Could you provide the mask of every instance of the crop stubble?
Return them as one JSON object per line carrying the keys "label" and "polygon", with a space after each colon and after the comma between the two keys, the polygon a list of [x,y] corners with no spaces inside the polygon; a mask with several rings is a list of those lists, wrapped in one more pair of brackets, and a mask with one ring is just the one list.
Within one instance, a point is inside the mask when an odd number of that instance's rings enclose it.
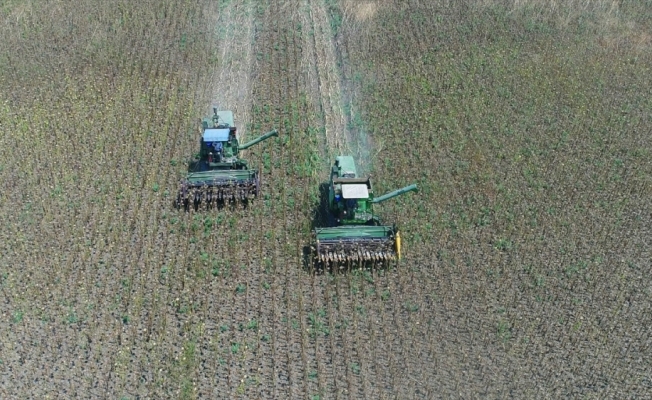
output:
{"label": "crop stubble", "polygon": [[[641,134],[646,117],[638,112],[632,119],[617,117],[620,107],[640,110],[645,101],[628,89],[629,85],[648,87],[650,81],[638,73],[630,75],[618,66],[596,61],[610,56],[590,46],[570,56],[564,50],[531,35],[514,21],[512,28],[524,37],[502,48],[504,38],[485,35],[492,27],[483,25],[470,36],[464,30],[480,21],[491,21],[472,7],[462,20],[454,8],[435,3],[421,4],[387,3],[386,24],[370,24],[364,38],[346,35],[364,79],[377,82],[365,90],[364,107],[373,132],[383,131],[388,149],[404,147],[405,132],[386,129],[380,121],[392,111],[388,124],[412,116],[411,138],[421,138],[417,146],[406,153],[380,152],[384,162],[376,164],[377,174],[390,177],[399,165],[404,175],[419,181],[423,195],[396,202],[410,205],[404,212],[387,206],[405,229],[407,241],[422,246],[409,252],[405,265],[419,265],[409,282],[422,282],[419,294],[411,299],[428,324],[427,337],[411,334],[402,337],[415,343],[402,348],[420,347],[437,360],[426,381],[443,393],[458,393],[466,397],[479,393],[503,393],[512,389],[526,397],[595,393],[643,393],[645,385],[639,366],[632,366],[637,381],[623,381],[624,361],[636,353],[620,349],[622,358],[615,357],[609,347],[621,342],[639,349],[647,348],[643,325],[632,324],[636,307],[623,314],[619,304],[634,304],[626,298],[645,298],[647,291],[630,279],[648,279],[636,267],[646,259],[643,242],[649,241],[649,231],[638,223],[646,219],[638,210],[646,207],[641,196],[651,188],[639,180],[635,171],[650,170],[632,155],[649,146],[648,136]],[[506,156],[518,161],[528,156],[526,149],[537,151],[536,168],[512,168],[500,160]],[[547,54],[548,63],[531,65],[518,54],[535,48]],[[626,163],[621,157],[629,159],[628,179],[620,180],[602,166]],[[498,101],[507,85],[516,103],[499,104],[499,118],[488,105]],[[611,97],[601,92],[591,79],[611,81],[614,74]],[[519,112],[531,112],[533,102],[540,118],[535,124],[524,122]],[[547,97],[548,107],[537,98],[547,86],[566,95]],[[500,127],[530,134],[500,140]],[[571,108],[576,120],[567,121],[556,105]],[[603,370],[603,359],[623,364],[611,371]],[[410,367],[412,357],[406,353],[401,357],[414,376],[420,371]],[[614,219],[613,209],[622,210],[624,230]],[[611,139],[601,142],[599,131],[608,132]],[[498,56],[500,51],[512,52],[511,60]],[[414,223],[418,222],[431,224],[429,231]],[[410,318],[403,318],[403,329],[409,327]],[[390,52],[397,46],[403,46],[404,52]],[[482,63],[494,56],[498,63]],[[627,83],[622,74],[639,83]],[[609,73],[595,65],[608,65]],[[460,385],[463,381],[479,383],[475,385]],[[623,327],[618,333],[609,324]],[[595,359],[596,370],[587,369]],[[603,143],[599,151],[591,143]],[[408,285],[401,292],[411,295]],[[518,112],[508,114],[511,105]],[[616,206],[629,202],[633,207]],[[474,43],[483,44],[480,52]],[[595,204],[586,198],[600,199]]]}
{"label": "crop stubble", "polygon": [[[476,130],[457,130],[493,118],[496,126],[512,126],[488,112],[479,93],[470,91],[466,81],[491,92],[501,79],[453,60],[475,51],[453,40],[441,41],[441,30],[449,32],[461,16],[437,4],[344,2],[342,26],[331,39],[326,2],[299,0],[285,3],[236,1],[219,15],[202,2],[109,6],[98,13],[95,4],[80,2],[86,14],[52,5],[40,10],[59,19],[18,11],[3,21],[13,34],[26,21],[43,29],[3,37],[5,46],[49,55],[38,63],[10,54],[2,75],[4,91],[0,210],[4,223],[1,249],[2,330],[7,333],[0,349],[0,393],[5,399],[20,395],[194,397],[361,397],[502,396],[512,391],[524,397],[645,394],[649,348],[649,276],[642,269],[650,230],[644,193],[649,194],[649,169],[630,148],[650,149],[649,142],[631,132],[649,126],[649,117],[627,104],[646,105],[629,91],[637,69],[632,63],[614,72],[594,61],[587,69],[616,77],[603,83],[610,94],[588,103],[608,116],[618,106],[619,127],[588,147],[579,139],[545,131],[535,131],[564,147],[549,158],[540,149],[552,152],[534,136],[540,155],[509,147],[510,143],[533,144],[513,137],[492,148]],[[308,242],[318,186],[334,152],[352,144],[334,134],[348,130],[341,109],[344,100],[361,112],[375,141],[385,142],[373,164],[378,191],[412,178],[420,182],[421,194],[383,206],[383,216],[405,228],[407,255],[399,270],[322,276],[303,270],[302,247]],[[179,213],[172,211],[166,191],[175,191],[183,160],[197,150],[197,119],[205,115],[208,104],[220,100],[236,111],[236,119],[248,138],[276,126],[283,136],[247,151],[247,159],[264,173],[263,197],[248,208]],[[584,101],[572,68],[556,66],[551,84],[545,57],[532,64],[520,52],[508,63],[497,53],[483,61],[495,70],[516,64],[510,73],[529,83],[535,74],[540,93],[568,81],[577,94],[559,100],[569,106]],[[510,200],[498,183],[464,172],[474,168],[498,174],[510,187],[548,214],[533,214],[524,202]],[[409,116],[420,143],[404,152],[405,131],[383,129],[382,121],[406,128],[399,116]],[[440,96],[435,109],[423,111],[420,90],[430,93],[417,76],[434,85]],[[437,67],[422,61],[432,37],[438,39]],[[573,115],[550,109],[511,86],[521,103],[535,102],[545,114]],[[520,159],[549,161],[537,167],[551,176],[537,176]],[[554,183],[547,199],[531,188],[540,180]],[[608,166],[572,163],[584,153]],[[203,45],[216,31],[205,22],[220,24],[225,36]],[[443,16],[436,29],[415,15]],[[608,186],[605,192],[592,188],[596,174]],[[72,33],[50,22],[71,21]],[[544,118],[518,129],[545,127]],[[649,78],[639,74],[638,87],[649,87]],[[453,93],[464,93],[464,110]],[[514,214],[494,206],[502,200]],[[585,214],[562,196],[590,210]],[[558,129],[576,129],[564,119]],[[466,212],[477,224],[464,226]],[[613,119],[594,117],[611,128]],[[494,207],[487,215],[478,206]],[[539,229],[529,227],[537,216]]]}

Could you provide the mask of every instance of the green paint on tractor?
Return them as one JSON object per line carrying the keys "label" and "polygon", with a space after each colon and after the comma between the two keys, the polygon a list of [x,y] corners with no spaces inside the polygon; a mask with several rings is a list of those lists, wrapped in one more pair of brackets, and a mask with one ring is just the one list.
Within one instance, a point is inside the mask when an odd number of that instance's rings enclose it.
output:
{"label": "green paint on tractor", "polygon": [[394,226],[384,226],[373,210],[374,205],[408,192],[417,190],[416,183],[375,198],[370,177],[359,177],[354,161],[351,156],[337,156],[332,168],[328,196],[328,207],[330,226],[315,229],[313,233],[316,241],[317,259],[323,263],[378,261],[384,261],[400,259],[400,235],[398,229]]}
{"label": "green paint on tractor", "polygon": [[229,111],[218,111],[214,108],[214,115],[210,118],[204,118],[202,122],[202,135],[200,139],[200,152],[188,165],[188,174],[181,182],[176,202],[177,206],[188,206],[193,203],[195,207],[204,202],[210,203],[237,200],[247,201],[258,196],[260,189],[260,176],[257,170],[249,168],[246,160],[239,158],[239,152],[267,139],[278,135],[277,131],[273,130],[253,140],[243,144],[239,143],[237,129],[234,124],[233,112]]}

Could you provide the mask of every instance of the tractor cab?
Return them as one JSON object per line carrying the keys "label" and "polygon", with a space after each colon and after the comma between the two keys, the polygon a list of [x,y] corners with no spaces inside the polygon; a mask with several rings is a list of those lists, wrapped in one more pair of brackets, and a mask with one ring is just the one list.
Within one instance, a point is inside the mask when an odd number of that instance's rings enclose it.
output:
{"label": "tractor cab", "polygon": [[232,111],[218,111],[214,108],[214,114],[210,119],[206,118],[202,121],[203,130],[200,147],[200,160],[205,163],[208,169],[229,169],[236,160],[238,154],[237,131],[234,124]]}
{"label": "tractor cab", "polygon": [[340,223],[345,223],[364,224],[370,217],[371,209],[371,205],[370,201],[372,197],[371,181],[367,178],[333,178],[331,184],[330,191],[332,194],[333,205],[336,210],[335,215]]}
{"label": "tractor cab", "polygon": [[211,128],[205,129],[202,136],[201,151],[201,158],[207,160],[210,167],[218,167],[220,163],[227,162],[237,154],[237,145],[235,144],[236,128]]}
{"label": "tractor cab", "polygon": [[366,184],[352,183],[347,184],[340,184],[340,190],[341,196],[343,200],[344,210],[344,215],[354,215],[356,211],[359,207],[359,202],[365,202],[369,197],[369,189]]}
{"label": "tractor cab", "polygon": [[365,224],[368,220],[372,218],[372,208],[371,201],[373,198],[373,193],[370,179],[367,177],[359,177],[352,157],[348,156],[338,156],[332,169],[331,176],[329,201],[339,224]]}

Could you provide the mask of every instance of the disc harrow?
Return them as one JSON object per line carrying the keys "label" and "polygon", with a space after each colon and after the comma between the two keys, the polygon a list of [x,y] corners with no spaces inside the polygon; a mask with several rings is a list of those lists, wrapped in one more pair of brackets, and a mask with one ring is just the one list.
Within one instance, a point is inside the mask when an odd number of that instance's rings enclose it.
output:
{"label": "disc harrow", "polygon": [[250,200],[256,197],[259,192],[259,179],[249,181],[241,182],[227,182],[216,180],[209,182],[204,182],[200,185],[187,183],[182,181],[178,196],[178,205],[187,205],[191,202],[197,204],[217,202],[242,201]]}
{"label": "disc harrow", "polygon": [[327,264],[333,263],[364,262],[376,261],[377,262],[396,260],[397,256],[396,249],[396,243],[394,238],[371,239],[365,238],[347,238],[345,239],[329,239],[317,241],[317,256],[318,261]]}

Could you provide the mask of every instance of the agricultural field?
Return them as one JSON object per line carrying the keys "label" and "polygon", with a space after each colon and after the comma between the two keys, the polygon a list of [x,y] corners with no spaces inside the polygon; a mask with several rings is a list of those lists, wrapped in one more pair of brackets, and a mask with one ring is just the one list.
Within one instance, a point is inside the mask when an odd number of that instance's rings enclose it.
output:
{"label": "agricultural field", "polygon": [[[118,399],[273,398],[323,399],[540,398],[649,398],[652,391],[652,1],[506,0],[273,0],[55,1],[7,0],[0,9],[0,398],[114,398]],[[320,218],[320,183],[327,181],[333,156],[351,153],[365,173],[372,174],[377,194],[416,182],[420,189],[380,205],[383,220],[401,227],[405,257],[388,267],[318,270],[305,258],[313,227]],[[263,176],[262,196],[250,205],[182,211],[172,205],[188,159],[198,150],[201,118],[210,115],[212,106],[232,110],[245,141],[276,127],[280,136],[246,150],[245,157]]]}

